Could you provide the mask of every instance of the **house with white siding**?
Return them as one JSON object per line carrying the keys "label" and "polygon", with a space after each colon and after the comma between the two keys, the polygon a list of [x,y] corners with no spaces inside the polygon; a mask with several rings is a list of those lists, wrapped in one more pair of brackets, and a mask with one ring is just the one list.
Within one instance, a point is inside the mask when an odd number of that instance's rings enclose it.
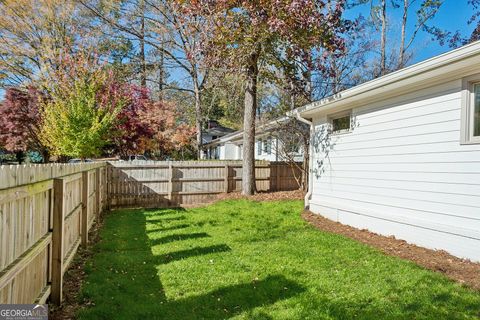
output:
{"label": "house with white siding", "polygon": [[[286,145],[289,140],[279,138],[278,130],[286,130],[278,128],[289,121],[297,121],[294,119],[286,117],[280,119],[269,121],[263,124],[258,124],[256,129],[255,146],[255,159],[269,161],[290,161],[303,162],[303,149],[301,145],[297,143]],[[202,159],[237,160],[243,159],[243,130],[239,130],[212,140],[203,145]]]}
{"label": "house with white siding", "polygon": [[313,212],[338,222],[384,235],[393,236],[424,247],[443,250],[460,257],[480,262],[480,41],[392,73],[295,110],[293,114],[311,125],[311,138],[309,191],[306,197],[306,205]]}
{"label": "house with white siding", "polygon": [[211,141],[228,134],[229,134],[236,131],[235,130],[230,128],[225,127],[219,124],[218,121],[213,120],[209,120],[208,122],[207,120],[207,127],[203,130],[202,131],[202,144],[205,144],[211,142]]}

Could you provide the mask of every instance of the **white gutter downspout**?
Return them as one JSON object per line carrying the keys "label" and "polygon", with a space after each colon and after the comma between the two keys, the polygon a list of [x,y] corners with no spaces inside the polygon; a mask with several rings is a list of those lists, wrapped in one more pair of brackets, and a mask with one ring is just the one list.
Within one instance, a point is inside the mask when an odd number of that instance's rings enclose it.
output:
{"label": "white gutter downspout", "polygon": [[315,132],[313,122],[301,117],[298,111],[297,109],[294,114],[296,119],[310,126],[310,137],[309,152],[308,175],[308,187],[307,192],[305,196],[304,203],[304,208],[309,210],[310,206],[310,199],[312,194],[313,188],[313,169],[312,171],[313,165],[313,143],[311,142]]}

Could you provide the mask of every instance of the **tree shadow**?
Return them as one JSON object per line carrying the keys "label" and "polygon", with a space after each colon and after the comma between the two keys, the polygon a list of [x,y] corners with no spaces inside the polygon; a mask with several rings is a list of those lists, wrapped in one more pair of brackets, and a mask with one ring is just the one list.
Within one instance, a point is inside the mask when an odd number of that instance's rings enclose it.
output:
{"label": "tree shadow", "polygon": [[158,209],[160,208],[152,208],[142,209],[142,211],[148,215],[153,215],[156,217],[169,215],[181,213],[186,211],[185,208],[179,207],[176,207],[172,208],[164,208],[160,210]]}
{"label": "tree shadow", "polygon": [[147,222],[150,223],[154,223],[169,222],[182,220],[186,220],[186,217],[184,216],[179,216],[175,217],[171,217],[161,218],[148,219]]}
{"label": "tree shadow", "polygon": [[180,225],[170,226],[171,227],[158,228],[150,229],[145,232],[149,233],[166,231],[170,231],[182,229],[190,227],[190,225],[186,224],[178,224]]}
{"label": "tree shadow", "polygon": [[165,236],[158,238],[150,240],[151,247],[152,246],[170,243],[170,242],[186,240],[193,239],[207,238],[211,236],[210,235],[204,232],[200,232],[196,233],[182,234],[177,234]]}
{"label": "tree shadow", "polygon": [[[314,151],[314,155],[309,155],[314,157],[314,164],[311,169],[312,175],[313,173],[316,179],[320,179],[324,175],[327,170],[331,170],[332,164],[330,160],[330,153],[334,151],[339,138],[343,135],[337,135],[332,132],[332,128],[331,124],[325,124],[316,128],[311,139],[312,146]],[[352,113],[350,121],[350,130],[352,131],[359,127],[360,125],[357,119],[357,115]]]}

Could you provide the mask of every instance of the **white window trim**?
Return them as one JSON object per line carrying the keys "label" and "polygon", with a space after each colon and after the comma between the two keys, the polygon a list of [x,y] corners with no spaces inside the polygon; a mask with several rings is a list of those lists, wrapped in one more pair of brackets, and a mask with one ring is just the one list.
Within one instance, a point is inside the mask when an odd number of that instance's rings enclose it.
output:
{"label": "white window trim", "polygon": [[461,107],[462,105],[461,114],[461,131],[460,144],[480,144],[480,136],[473,136],[474,124],[473,120],[475,107],[474,104],[474,85],[479,84],[480,86],[480,73],[472,76],[462,79],[462,98]]}
{"label": "white window trim", "polygon": [[[333,114],[327,116],[328,124],[329,122],[330,130],[332,135],[338,135],[347,134],[352,132],[352,109]],[[345,117],[347,116],[351,117],[350,118],[350,122],[349,129],[345,129],[341,130],[333,131],[333,120]]]}

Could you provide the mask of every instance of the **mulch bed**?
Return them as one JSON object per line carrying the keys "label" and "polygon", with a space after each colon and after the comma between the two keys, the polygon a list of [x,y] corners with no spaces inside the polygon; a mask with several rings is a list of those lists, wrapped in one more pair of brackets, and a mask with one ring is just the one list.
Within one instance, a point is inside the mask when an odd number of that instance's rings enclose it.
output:
{"label": "mulch bed", "polygon": [[89,244],[87,248],[79,247],[75,257],[64,276],[63,283],[63,302],[61,306],[49,305],[49,319],[59,320],[74,319],[76,313],[80,308],[85,307],[92,303],[88,301],[80,301],[78,296],[85,278],[84,268],[86,263],[94,254],[93,247],[100,239],[99,232],[103,224],[103,220],[102,218],[95,222],[89,232]]}
{"label": "mulch bed", "polygon": [[304,200],[305,192],[301,190],[295,190],[293,191],[289,191],[267,192],[260,192],[255,194],[251,196],[245,196],[238,192],[219,194],[214,201],[214,202],[222,200],[237,199],[247,199],[255,201],[267,201],[290,200]]}
{"label": "mulch bed", "polygon": [[396,239],[394,236],[387,237],[364,230],[357,229],[325,218],[307,210],[303,212],[302,217],[311,224],[320,230],[340,234],[376,248],[388,255],[402,258],[413,262],[423,267],[443,274],[449,278],[480,291],[480,263],[475,263],[468,260],[456,257],[444,251],[438,250],[432,250],[410,244],[405,241]]}

